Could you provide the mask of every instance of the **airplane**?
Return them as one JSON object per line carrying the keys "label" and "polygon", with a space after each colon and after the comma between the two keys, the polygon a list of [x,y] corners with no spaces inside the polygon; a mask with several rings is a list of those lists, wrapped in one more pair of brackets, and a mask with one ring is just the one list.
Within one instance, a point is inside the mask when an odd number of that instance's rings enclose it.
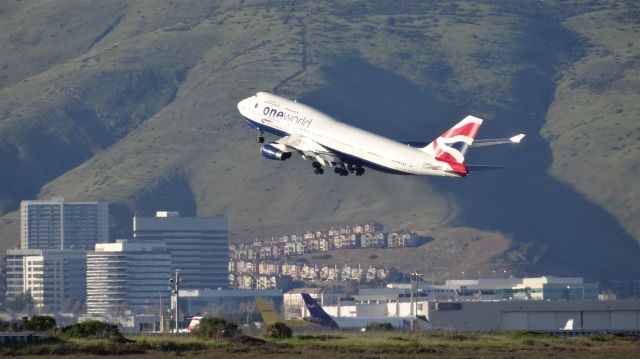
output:
{"label": "airplane", "polygon": [[415,324],[422,330],[432,329],[431,325],[424,316],[406,317],[334,317],[325,312],[323,308],[307,293],[301,293],[302,297],[304,301],[305,305],[311,316],[311,321],[334,330],[343,329],[354,329],[363,330],[369,325],[375,323],[383,324],[387,323],[391,324],[394,328],[407,329],[411,328],[411,320],[415,320]]}
{"label": "airplane", "polygon": [[272,305],[268,301],[261,297],[257,296],[256,299],[256,303],[259,309],[264,323],[268,324],[272,324],[278,322],[283,323],[292,328],[307,328],[311,327],[312,323],[304,320],[286,320],[279,314],[274,310]]}
{"label": "airplane", "polygon": [[193,316],[189,324],[186,329],[185,332],[191,332],[198,326],[200,322],[204,317],[200,316]]}
{"label": "airplane", "polygon": [[240,114],[245,117],[248,125],[258,131],[257,143],[264,143],[264,132],[279,136],[278,140],[261,146],[261,154],[267,159],[283,161],[290,158],[295,151],[305,160],[311,159],[315,174],[323,174],[326,167],[332,167],[339,176],[346,176],[350,173],[361,177],[365,172],[365,167],[388,173],[408,175],[427,175],[457,177],[466,177],[470,171],[499,169],[505,166],[468,165],[464,163],[465,155],[469,147],[473,146],[477,147],[520,142],[525,135],[519,134],[510,138],[481,140],[473,142],[483,120],[477,117],[469,115],[435,140],[429,143],[410,141],[399,142],[340,122],[321,112],[307,105],[265,92],[259,92],[255,95],[240,101],[237,105]]}

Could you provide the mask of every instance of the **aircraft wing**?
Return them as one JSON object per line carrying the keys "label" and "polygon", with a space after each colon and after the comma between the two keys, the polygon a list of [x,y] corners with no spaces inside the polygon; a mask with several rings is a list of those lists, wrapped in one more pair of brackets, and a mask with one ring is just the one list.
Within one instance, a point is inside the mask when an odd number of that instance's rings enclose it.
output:
{"label": "aircraft wing", "polygon": [[322,145],[304,136],[294,134],[286,136],[274,142],[285,148],[281,148],[288,152],[298,152],[304,159],[311,158],[315,160],[324,166],[334,163],[341,162],[336,153]]}
{"label": "aircraft wing", "polygon": [[[475,139],[470,147],[481,147],[497,145],[502,144],[515,144],[519,143],[525,136],[525,134],[519,134],[509,138],[487,139]],[[429,142],[419,141],[413,141],[402,140],[398,141],[411,147],[422,148],[430,144]]]}
{"label": "aircraft wing", "polygon": [[480,147],[496,145],[514,143],[512,144],[519,143],[525,136],[525,134],[519,134],[509,138],[493,139],[477,139],[472,143],[471,147]]}

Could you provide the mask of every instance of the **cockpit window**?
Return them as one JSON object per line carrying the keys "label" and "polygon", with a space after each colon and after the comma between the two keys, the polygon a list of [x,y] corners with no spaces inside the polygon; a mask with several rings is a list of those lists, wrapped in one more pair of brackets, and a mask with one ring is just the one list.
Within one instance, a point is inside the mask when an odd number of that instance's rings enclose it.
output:
{"label": "cockpit window", "polygon": [[258,103],[256,103],[254,107],[254,108],[258,108]]}

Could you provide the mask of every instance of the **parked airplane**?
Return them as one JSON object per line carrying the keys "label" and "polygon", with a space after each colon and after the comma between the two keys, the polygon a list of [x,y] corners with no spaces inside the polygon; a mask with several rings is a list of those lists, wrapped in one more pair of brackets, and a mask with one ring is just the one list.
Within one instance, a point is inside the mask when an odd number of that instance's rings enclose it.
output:
{"label": "parked airplane", "polygon": [[311,326],[310,322],[303,320],[286,320],[279,314],[274,310],[272,305],[268,301],[261,297],[256,297],[256,303],[260,311],[263,323],[270,324],[277,322],[280,322],[285,324],[292,328],[306,328]]}
{"label": "parked airplane", "polygon": [[[201,319],[205,318],[202,316],[193,316],[190,321],[189,325],[186,328],[177,330],[180,333],[189,333],[193,331],[199,324],[201,320]],[[175,332],[175,328],[174,330],[171,332]]]}
{"label": "parked airplane", "polygon": [[411,329],[411,320],[415,320],[415,324],[422,330],[426,330],[431,328],[431,324],[423,316],[409,317],[334,317],[325,312],[323,308],[307,293],[302,293],[302,297],[304,301],[305,305],[311,316],[311,321],[313,322],[332,329],[357,329],[361,330],[374,323],[385,324],[391,324],[394,328],[405,329]]}
{"label": "parked airplane", "polygon": [[[464,177],[471,171],[505,168],[501,166],[468,165],[464,163],[466,150],[471,146],[483,120],[473,116],[466,117],[431,143],[400,142],[342,123],[311,107],[270,93],[258,92],[257,94],[238,102],[238,110],[247,120],[248,125],[259,131],[257,142],[264,143],[263,133],[268,132],[282,138],[261,146],[261,154],[268,159],[283,161],[291,157],[294,152],[299,153],[303,159],[311,159],[315,174],[322,174],[326,166],[333,167],[335,173],[345,177],[350,173],[360,176],[364,174],[366,167],[389,173],[411,175],[429,175],[459,177]],[[525,135],[520,134],[510,138],[490,140],[479,140],[477,147],[509,143],[518,143]]]}

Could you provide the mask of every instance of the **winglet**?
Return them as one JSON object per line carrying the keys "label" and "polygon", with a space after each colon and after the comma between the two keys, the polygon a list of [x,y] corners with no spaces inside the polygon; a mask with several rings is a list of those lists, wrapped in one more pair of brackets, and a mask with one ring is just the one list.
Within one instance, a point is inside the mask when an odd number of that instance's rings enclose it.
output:
{"label": "winglet", "polygon": [[520,143],[520,142],[525,136],[525,134],[521,134],[523,133],[519,134],[510,138],[510,141],[513,143]]}

